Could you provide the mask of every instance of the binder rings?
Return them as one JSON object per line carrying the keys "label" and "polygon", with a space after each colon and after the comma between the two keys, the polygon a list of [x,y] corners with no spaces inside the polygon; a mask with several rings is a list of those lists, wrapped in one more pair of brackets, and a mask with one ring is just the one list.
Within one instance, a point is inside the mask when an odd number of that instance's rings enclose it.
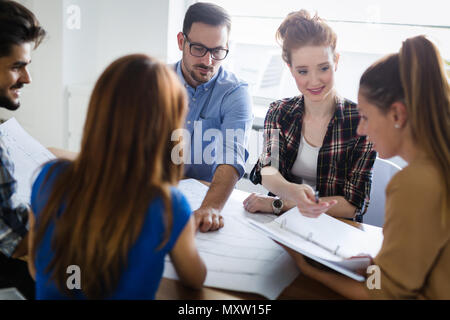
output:
{"label": "binder rings", "polygon": [[268,223],[261,223],[253,220],[249,220],[250,224],[274,240],[330,268],[358,281],[365,281],[364,277],[357,273],[358,270],[366,270],[370,263],[370,259],[362,256],[370,256],[375,257],[382,245],[383,237],[381,232],[374,234],[367,233],[334,218],[326,214],[322,214],[316,218],[309,218],[302,215],[295,207],[276,219]]}

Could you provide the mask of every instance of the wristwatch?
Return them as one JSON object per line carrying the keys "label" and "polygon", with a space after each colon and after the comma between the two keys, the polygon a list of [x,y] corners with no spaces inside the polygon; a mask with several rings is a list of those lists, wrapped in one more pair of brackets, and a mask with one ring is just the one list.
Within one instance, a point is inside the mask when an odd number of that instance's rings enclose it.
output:
{"label": "wristwatch", "polygon": [[282,200],[278,198],[275,198],[272,203],[272,205],[273,211],[275,215],[280,215],[282,210],[283,206],[284,205]]}

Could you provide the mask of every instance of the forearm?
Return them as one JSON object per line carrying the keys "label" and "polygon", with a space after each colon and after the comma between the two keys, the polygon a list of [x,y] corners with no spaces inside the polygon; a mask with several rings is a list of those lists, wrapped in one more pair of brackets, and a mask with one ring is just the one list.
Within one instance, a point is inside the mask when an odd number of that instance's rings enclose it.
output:
{"label": "forearm", "polygon": [[[262,179],[262,183],[264,187],[284,200],[284,205],[283,212],[288,210],[292,208],[296,205],[294,201],[292,201],[293,197],[291,193],[291,183],[286,180],[275,168],[269,167],[264,167],[261,172]],[[329,214],[336,217],[349,218],[354,218],[356,211],[356,207],[351,204],[342,196],[333,196],[329,197],[322,197],[321,200],[324,201],[329,202],[333,200],[337,200],[337,204],[330,208],[327,212]]]}
{"label": "forearm", "polygon": [[359,282],[339,274],[320,270],[311,266],[307,270],[303,270],[306,275],[320,282],[333,290],[338,293],[347,298],[357,300],[366,300],[371,299],[365,286],[365,282]]}
{"label": "forearm", "polygon": [[21,258],[27,255],[28,251],[28,233],[22,240],[16,248],[14,252],[11,257],[14,258]]}
{"label": "forearm", "polygon": [[335,217],[344,218],[354,218],[356,213],[356,207],[348,202],[343,196],[333,196],[329,197],[322,197],[321,200],[326,201],[336,200],[337,204],[330,208],[327,212],[330,215]]}
{"label": "forearm", "polygon": [[334,272],[320,270],[306,262],[303,255],[283,245],[282,245],[294,260],[304,275],[313,279],[325,285],[341,295],[350,299],[369,299],[370,297],[365,287],[365,282],[359,282]]}
{"label": "forearm", "polygon": [[75,160],[78,155],[78,153],[65,150],[51,147],[49,147],[48,150],[58,158],[66,159],[71,160]]}
{"label": "forearm", "polygon": [[206,267],[195,246],[195,228],[194,219],[191,217],[186,226],[178,238],[173,248],[170,253],[170,256],[176,271],[182,283],[193,288],[201,288],[201,287],[205,280],[207,272]]}
{"label": "forearm", "polygon": [[[344,197],[340,196],[334,196],[330,197],[322,197],[321,200],[329,202],[332,200],[338,201],[336,205],[327,210],[327,214],[328,214],[334,217],[343,218],[354,218],[356,213],[356,207],[350,204]],[[289,200],[283,199],[283,207],[282,212],[285,212],[296,206],[295,202]]]}
{"label": "forearm", "polygon": [[212,208],[221,211],[233,190],[235,185],[239,179],[239,176],[237,171],[233,166],[229,165],[219,165],[216,170],[208,191],[202,203],[201,208]]}
{"label": "forearm", "polygon": [[33,212],[30,209],[29,214],[29,231],[27,235],[28,251],[28,261],[27,261],[29,273],[34,280],[36,279],[36,269],[34,263],[34,236],[35,220]]}
{"label": "forearm", "polygon": [[269,167],[265,167],[261,170],[262,184],[265,188],[274,194],[286,201],[291,201],[293,206],[296,204],[291,199],[290,189],[291,183],[286,180],[275,168],[267,166]]}
{"label": "forearm", "polygon": [[293,199],[292,190],[292,183],[286,180],[275,168],[271,167],[264,167],[261,172],[262,180],[262,185],[271,192],[276,195],[283,200],[283,206],[282,211],[283,213],[291,209],[297,205]]}

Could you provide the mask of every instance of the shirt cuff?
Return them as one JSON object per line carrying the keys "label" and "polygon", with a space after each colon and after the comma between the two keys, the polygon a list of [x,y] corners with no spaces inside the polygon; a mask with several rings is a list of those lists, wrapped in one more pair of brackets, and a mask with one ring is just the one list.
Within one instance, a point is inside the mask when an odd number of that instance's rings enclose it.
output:
{"label": "shirt cuff", "polygon": [[240,164],[236,164],[220,163],[215,163],[213,166],[213,177],[218,166],[227,164],[228,165],[232,166],[237,170],[239,177],[239,181],[242,178],[245,172],[245,170],[244,166]]}
{"label": "shirt cuff", "polygon": [[344,197],[348,202],[356,207],[357,207],[358,211],[364,211],[365,203],[367,197],[365,196],[365,192],[361,192],[360,190],[356,189],[354,185],[346,180],[344,188]]}

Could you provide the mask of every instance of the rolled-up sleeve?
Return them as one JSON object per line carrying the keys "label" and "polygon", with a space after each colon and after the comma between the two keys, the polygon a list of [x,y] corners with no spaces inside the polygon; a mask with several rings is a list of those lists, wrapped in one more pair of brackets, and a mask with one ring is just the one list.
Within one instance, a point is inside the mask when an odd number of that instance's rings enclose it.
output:
{"label": "rolled-up sleeve", "polygon": [[279,119],[281,110],[278,103],[274,102],[270,106],[265,118],[264,125],[264,129],[263,150],[250,175],[250,180],[255,184],[261,184],[262,179],[261,176],[261,171],[263,167],[272,166],[279,170],[282,174],[285,173],[283,163],[280,159],[280,153],[283,149],[283,140],[281,127],[278,119]]}
{"label": "rolled-up sleeve", "polygon": [[368,207],[371,185],[371,178],[372,174],[371,171],[376,157],[376,153],[372,148],[372,144],[367,141],[366,137],[358,137],[356,144],[352,152],[348,177],[345,182],[344,189],[344,196],[347,201],[358,208],[363,215]]}
{"label": "rolled-up sleeve", "polygon": [[223,156],[218,156],[213,168],[213,173],[219,165],[226,164],[232,165],[238,171],[240,179],[245,174],[245,164],[249,156],[248,147],[248,141],[253,121],[252,104],[251,97],[246,84],[241,84],[225,96],[222,104],[222,108],[221,112],[222,116],[220,129],[223,137],[222,144]]}

